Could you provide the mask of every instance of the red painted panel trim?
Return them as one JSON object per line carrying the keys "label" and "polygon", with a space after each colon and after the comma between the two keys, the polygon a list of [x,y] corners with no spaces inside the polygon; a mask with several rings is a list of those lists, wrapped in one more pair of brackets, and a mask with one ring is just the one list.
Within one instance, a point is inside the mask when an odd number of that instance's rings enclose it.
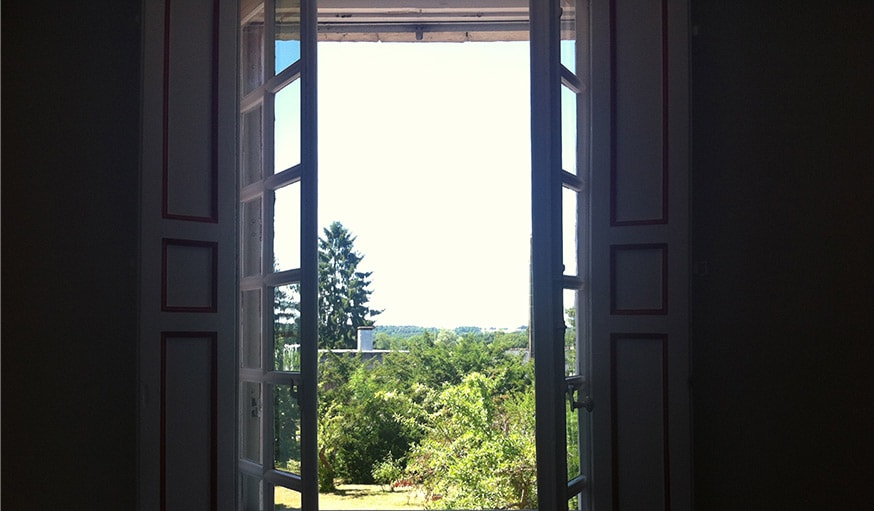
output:
{"label": "red painted panel trim", "polygon": [[211,90],[212,97],[211,116],[211,160],[210,165],[211,181],[210,190],[211,204],[209,216],[198,216],[173,213],[169,211],[169,125],[170,103],[170,70],[171,52],[170,45],[171,23],[171,6],[172,0],[165,0],[164,23],[164,43],[163,98],[162,107],[163,111],[162,162],[162,217],[166,219],[213,223],[218,223],[218,115],[219,109],[218,86],[219,58],[219,0],[213,0],[213,34]]}
{"label": "red painted panel trim", "polygon": [[166,409],[167,384],[166,380],[167,364],[167,348],[168,340],[172,338],[194,338],[209,339],[211,344],[210,362],[212,375],[210,392],[211,418],[210,438],[211,450],[210,470],[211,490],[211,501],[210,510],[215,511],[218,507],[217,485],[218,477],[217,461],[218,457],[217,447],[218,435],[218,421],[217,410],[218,392],[217,331],[172,332],[164,330],[161,334],[161,363],[160,386],[160,497],[160,511],[166,511],[167,497],[167,477],[166,456],[167,448]]}
{"label": "red painted panel trim", "polygon": [[663,142],[662,153],[662,209],[660,218],[632,220],[618,220],[617,201],[618,196],[616,158],[617,160],[617,98],[616,77],[617,59],[616,36],[616,0],[610,2],[609,16],[610,30],[610,58],[611,62],[610,79],[611,140],[610,155],[611,160],[610,173],[610,225],[614,227],[667,224],[669,217],[669,106],[668,101],[669,97],[668,16],[667,0],[662,0],[661,7],[662,93],[662,138]]}
{"label": "red painted panel trim", "polygon": [[664,510],[670,511],[671,507],[670,484],[670,435],[669,396],[668,335],[659,333],[611,333],[610,345],[611,411],[611,454],[613,509],[619,511],[618,434],[617,397],[617,375],[616,344],[623,339],[644,339],[660,342],[662,347],[662,403],[663,425],[664,493],[665,497]]}
{"label": "red painted panel trim", "polygon": [[[610,313],[614,315],[667,315],[669,298],[668,287],[668,245],[665,243],[653,243],[649,244],[620,244],[610,245]],[[621,250],[646,250],[649,249],[660,249],[662,252],[662,286],[661,293],[662,307],[657,309],[619,309],[616,302],[616,281],[617,277],[616,266],[616,254]]]}
{"label": "red painted panel trim", "polygon": [[[183,312],[206,313],[217,313],[218,282],[218,243],[209,241],[181,239],[162,238],[161,271],[161,310],[165,312]],[[209,248],[212,253],[211,280],[211,290],[210,305],[206,306],[176,306],[167,304],[168,287],[167,276],[168,278],[167,249],[170,246],[187,246]]]}

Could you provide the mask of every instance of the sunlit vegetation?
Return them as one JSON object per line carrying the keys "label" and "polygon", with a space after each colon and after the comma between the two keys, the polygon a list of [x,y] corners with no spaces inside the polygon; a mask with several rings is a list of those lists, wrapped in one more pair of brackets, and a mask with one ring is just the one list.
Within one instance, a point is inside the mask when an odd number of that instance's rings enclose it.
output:
{"label": "sunlit vegetation", "polygon": [[[353,485],[372,485],[367,494],[396,492],[416,497],[416,507],[440,509],[528,509],[536,507],[536,464],[534,442],[534,381],[527,328],[511,331],[484,331],[476,327],[462,327],[450,330],[409,326],[376,328],[374,346],[380,353],[364,355],[347,349],[354,346],[358,326],[373,326],[373,319],[380,311],[369,308],[371,274],[357,269],[364,256],[353,248],[355,237],[336,221],[324,230],[320,239],[319,360],[318,450],[320,492],[337,496]],[[276,289],[274,300],[274,361],[278,370],[299,371],[299,288]],[[274,405],[275,467],[295,473],[300,471],[299,410],[291,388],[277,388]]]}
{"label": "sunlit vegetation", "polygon": [[389,488],[412,488],[424,495],[423,506],[437,508],[531,508],[536,502],[534,436],[533,365],[527,361],[525,351],[513,350],[512,342],[499,342],[486,333],[439,337],[427,331],[406,341],[408,351],[387,353],[380,359],[363,360],[358,356],[331,354],[320,365],[320,490],[333,491],[338,483],[379,483]]}

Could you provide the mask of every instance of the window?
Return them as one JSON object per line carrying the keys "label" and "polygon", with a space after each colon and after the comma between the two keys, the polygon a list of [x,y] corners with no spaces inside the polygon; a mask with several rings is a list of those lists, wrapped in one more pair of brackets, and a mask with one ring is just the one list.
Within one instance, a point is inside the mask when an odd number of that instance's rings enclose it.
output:
{"label": "window", "polygon": [[[318,18],[314,2],[173,0],[144,4],[141,239],[139,481],[140,508],[213,507],[220,509],[270,507],[276,487],[299,492],[302,509],[317,508],[315,388],[317,282],[315,41]],[[533,327],[536,359],[539,508],[564,509],[570,497],[583,490],[579,506],[688,509],[691,505],[688,398],[688,267],[687,1],[531,1],[530,20],[517,18],[529,3],[516,0],[411,0],[412,12],[385,11],[388,0],[322,0],[324,38],[385,36],[426,42],[440,37],[467,40],[519,37],[531,21]],[[281,237],[299,241],[297,250],[275,250]],[[293,116],[274,119],[276,105],[290,105]],[[216,440],[187,448],[190,438]],[[570,325],[576,335],[564,341]]]}
{"label": "window", "polygon": [[[301,369],[315,361],[306,357],[303,347],[316,341],[301,334],[306,318],[299,303],[309,290],[301,283],[303,255],[277,251],[289,244],[306,251],[299,219],[314,206],[314,197],[302,193],[309,172],[314,179],[316,154],[306,154],[302,134],[316,127],[302,122],[302,86],[315,75],[306,75],[306,58],[314,58],[314,38],[303,40],[299,3],[243,2],[241,14],[240,215],[240,431],[240,500],[242,509],[272,508],[275,492],[308,490],[299,476],[308,469],[299,457],[289,461],[276,449],[287,442],[278,435],[292,434],[295,441],[306,426],[301,420],[308,405],[295,406],[303,383]],[[584,406],[577,406],[585,396],[586,344],[576,340],[584,337],[582,281],[585,232],[579,229],[586,202],[581,197],[587,145],[577,134],[577,120],[587,116],[585,88],[588,67],[586,37],[576,38],[578,29],[585,35],[587,18],[579,15],[573,2],[562,2],[561,138],[566,150],[561,154],[560,200],[565,208],[543,207],[553,226],[565,219],[566,227],[549,246],[537,245],[539,237],[535,227],[535,265],[542,247],[549,258],[564,264],[561,288],[566,289],[567,303],[560,298],[562,290],[550,286],[551,324],[564,321],[564,309],[575,311],[573,329],[538,329],[560,337],[539,347],[544,359],[562,358],[560,373],[568,377],[552,384],[553,401],[568,403],[543,422],[552,424],[568,442],[559,453],[542,451],[539,463],[566,467],[561,494],[573,499],[574,505],[584,505],[578,495],[585,490],[585,442],[579,439],[588,429]],[[528,4],[524,1],[446,3],[426,1],[410,1],[407,9],[376,0],[366,7],[328,0],[318,3],[320,40],[447,41],[528,40]],[[285,350],[300,350],[303,359],[289,366],[279,363]],[[272,316],[281,310],[287,312],[288,328]],[[300,443],[292,440],[290,450],[300,454]],[[570,336],[566,352],[563,348],[565,335]],[[536,309],[548,307],[535,299]],[[551,343],[559,346],[550,355]]]}
{"label": "window", "polygon": [[307,436],[314,438],[313,418],[314,406],[312,386],[304,394],[304,378],[314,381],[303,360],[312,353],[313,323],[306,298],[312,294],[313,257],[314,241],[302,235],[306,219],[303,207],[312,197],[315,173],[313,144],[302,129],[307,104],[305,98],[309,57],[303,53],[300,1],[282,0],[274,2],[242,2],[240,16],[240,104],[239,231],[240,235],[239,432],[239,509],[272,509],[276,492],[304,492],[308,481],[302,478],[304,463],[312,463],[312,452],[302,448]]}

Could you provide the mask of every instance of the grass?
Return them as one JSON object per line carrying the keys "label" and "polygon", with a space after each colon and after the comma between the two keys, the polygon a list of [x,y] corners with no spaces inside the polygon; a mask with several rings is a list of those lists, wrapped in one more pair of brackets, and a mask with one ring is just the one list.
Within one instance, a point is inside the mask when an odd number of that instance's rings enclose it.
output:
{"label": "grass", "polygon": [[[336,492],[319,494],[319,508],[325,510],[402,510],[423,509],[423,497],[413,490],[405,488],[389,491],[380,485],[345,484],[337,486]],[[275,491],[275,503],[277,509],[300,509],[300,495],[296,492],[283,488],[277,487]]]}

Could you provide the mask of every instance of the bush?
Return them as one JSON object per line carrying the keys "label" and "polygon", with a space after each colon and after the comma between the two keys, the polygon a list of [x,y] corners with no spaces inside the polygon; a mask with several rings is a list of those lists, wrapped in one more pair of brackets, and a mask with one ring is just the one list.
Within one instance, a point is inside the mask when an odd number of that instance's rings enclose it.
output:
{"label": "bush", "polygon": [[[399,419],[414,414],[415,405],[408,395],[412,390],[397,386],[391,378],[386,378],[385,369],[378,363],[366,364],[328,358],[323,362],[325,378],[320,383],[323,392],[320,404],[320,444],[324,457],[323,464],[332,466],[335,476],[347,483],[368,484],[374,482],[373,470],[376,463],[390,456],[394,459],[401,459],[420,436],[419,430]],[[331,368],[332,363],[346,366]],[[394,391],[397,387],[404,391]]]}
{"label": "bush", "polygon": [[533,367],[521,354],[513,354],[507,346],[521,341],[521,337],[512,341],[494,336],[488,339],[482,334],[468,334],[439,342],[433,333],[426,331],[406,340],[410,352],[396,352],[364,362],[359,358],[329,354],[320,362],[319,404],[320,491],[333,491],[335,479],[346,483],[365,484],[369,483],[417,485],[432,499],[425,504],[440,508],[533,508],[536,504],[534,433]]}
{"label": "bush", "polygon": [[496,394],[497,386],[494,380],[480,373],[471,373],[460,384],[444,387],[436,397],[432,413],[428,416],[425,426],[427,432],[423,440],[412,450],[406,472],[424,491],[428,497],[427,502],[441,509],[528,509],[536,505],[536,472],[533,417],[534,411],[533,392],[510,395]]}
{"label": "bush", "polygon": [[403,464],[401,460],[396,460],[390,453],[373,467],[372,474],[374,481],[384,486],[388,486],[389,490],[393,492],[394,484],[401,479],[404,469]]}

